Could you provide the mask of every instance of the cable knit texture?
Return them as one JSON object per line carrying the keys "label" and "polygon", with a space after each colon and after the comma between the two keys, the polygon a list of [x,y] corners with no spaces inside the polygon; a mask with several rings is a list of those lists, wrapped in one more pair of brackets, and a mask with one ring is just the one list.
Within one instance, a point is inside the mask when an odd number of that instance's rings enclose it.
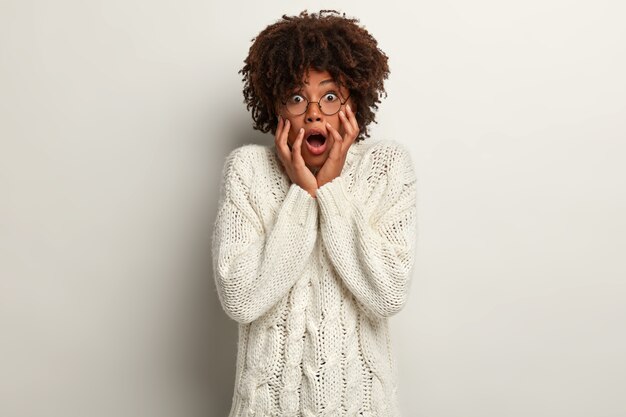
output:
{"label": "cable knit texture", "polygon": [[244,145],[231,152],[226,159],[213,237],[213,264],[218,297],[226,314],[239,323],[235,387],[229,417],[310,417],[315,416],[400,417],[397,402],[397,370],[390,338],[388,319],[404,307],[409,292],[417,239],[415,170],[409,152],[396,141],[372,142],[368,139],[350,146],[341,175],[318,189],[315,198],[291,181],[282,168],[274,146]]}

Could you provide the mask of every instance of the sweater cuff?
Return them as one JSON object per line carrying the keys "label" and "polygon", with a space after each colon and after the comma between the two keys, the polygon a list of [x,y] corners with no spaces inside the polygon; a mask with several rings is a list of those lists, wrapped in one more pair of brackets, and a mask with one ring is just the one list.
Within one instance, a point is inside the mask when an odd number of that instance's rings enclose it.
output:
{"label": "sweater cuff", "polygon": [[337,177],[317,189],[316,194],[320,209],[322,221],[326,220],[335,216],[348,217],[353,209],[353,203],[346,190],[346,185],[343,177],[337,175]]}
{"label": "sweater cuff", "polygon": [[293,221],[303,227],[314,225],[317,220],[317,206],[316,199],[313,197],[305,190],[295,183],[292,183],[288,191],[284,201],[286,205],[289,215]]}

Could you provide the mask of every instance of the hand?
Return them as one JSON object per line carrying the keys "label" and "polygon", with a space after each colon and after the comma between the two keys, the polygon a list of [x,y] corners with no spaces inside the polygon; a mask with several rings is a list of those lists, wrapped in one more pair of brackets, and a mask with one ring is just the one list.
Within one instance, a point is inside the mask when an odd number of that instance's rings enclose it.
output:
{"label": "hand", "polygon": [[312,197],[316,197],[315,193],[317,188],[317,182],[315,177],[306,165],[301,153],[301,148],[305,131],[301,128],[291,149],[287,146],[287,140],[290,127],[290,120],[285,120],[279,116],[279,120],[275,136],[275,143],[278,153],[278,157],[291,181],[307,191]]}
{"label": "hand", "polygon": [[327,122],[328,131],[333,135],[334,142],[330,151],[327,159],[316,175],[317,185],[318,188],[334,179],[341,174],[346,158],[348,150],[355,140],[359,133],[358,125],[356,118],[349,105],[346,106],[347,116],[340,110],[339,115],[345,133],[343,137]]}

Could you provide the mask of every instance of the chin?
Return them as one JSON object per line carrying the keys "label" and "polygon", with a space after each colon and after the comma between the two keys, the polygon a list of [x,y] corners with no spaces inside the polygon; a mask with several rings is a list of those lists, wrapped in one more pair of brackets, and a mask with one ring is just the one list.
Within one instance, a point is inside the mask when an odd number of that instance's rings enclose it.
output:
{"label": "chin", "polygon": [[305,160],[306,165],[310,168],[320,169],[322,167],[326,160],[328,155],[325,152],[324,154],[312,156],[308,156]]}
{"label": "chin", "polygon": [[314,164],[307,162],[306,161],[306,165],[313,174],[316,174],[323,165],[324,164]]}

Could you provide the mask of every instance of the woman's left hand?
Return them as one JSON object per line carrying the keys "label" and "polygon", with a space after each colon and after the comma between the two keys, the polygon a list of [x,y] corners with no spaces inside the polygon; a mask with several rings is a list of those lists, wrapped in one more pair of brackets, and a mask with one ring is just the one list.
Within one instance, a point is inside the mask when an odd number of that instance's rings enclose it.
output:
{"label": "woman's left hand", "polygon": [[346,115],[340,110],[339,115],[345,133],[343,137],[327,121],[327,130],[333,135],[334,143],[330,151],[327,159],[316,175],[318,188],[334,179],[341,174],[346,158],[348,150],[359,134],[359,130],[355,115],[349,105],[346,105]]}

